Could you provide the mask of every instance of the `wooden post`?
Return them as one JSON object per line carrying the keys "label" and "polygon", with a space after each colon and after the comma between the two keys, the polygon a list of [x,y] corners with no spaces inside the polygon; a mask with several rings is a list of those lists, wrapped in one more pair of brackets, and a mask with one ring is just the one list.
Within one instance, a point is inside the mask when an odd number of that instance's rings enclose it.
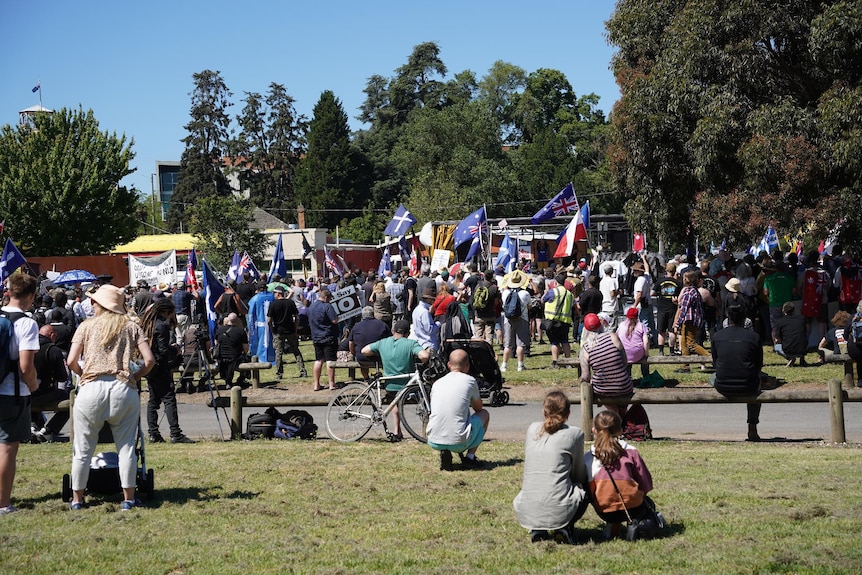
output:
{"label": "wooden post", "polygon": [[837,443],[846,443],[844,415],[843,408],[843,393],[841,380],[835,379],[830,379],[828,383],[831,427],[832,442]]}
{"label": "wooden post", "polygon": [[593,391],[591,383],[581,381],[581,426],[586,441],[592,441],[593,437],[591,432],[593,419]]}
{"label": "wooden post", "polygon": [[[260,385],[260,371],[257,369],[251,369],[250,372],[250,377],[253,390],[254,389],[259,389]],[[258,356],[255,355],[251,357],[251,363],[258,363]]]}
{"label": "wooden post", "polygon": [[[844,361],[844,389],[851,389],[855,387],[856,383],[854,380],[853,371],[853,367],[854,361],[848,358],[848,359]],[[857,374],[861,381],[862,379],[862,374]]]}
{"label": "wooden post", "polygon": [[231,422],[230,420],[231,438],[234,439],[240,439],[242,432],[242,407],[243,403],[242,398],[242,388],[239,386],[235,386],[230,389]]}

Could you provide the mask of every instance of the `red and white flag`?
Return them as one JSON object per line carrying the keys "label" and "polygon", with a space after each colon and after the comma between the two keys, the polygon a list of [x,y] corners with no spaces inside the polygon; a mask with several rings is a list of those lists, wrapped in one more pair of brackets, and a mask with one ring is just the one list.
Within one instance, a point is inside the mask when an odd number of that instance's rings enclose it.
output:
{"label": "red and white flag", "polygon": [[632,251],[636,253],[642,251],[646,249],[646,243],[645,234],[641,233],[636,233],[633,237],[633,242]]}
{"label": "red and white flag", "polygon": [[563,230],[557,240],[557,247],[553,255],[554,258],[562,258],[571,256],[576,242],[587,239],[587,233],[583,218],[582,210],[577,210],[569,225]]}

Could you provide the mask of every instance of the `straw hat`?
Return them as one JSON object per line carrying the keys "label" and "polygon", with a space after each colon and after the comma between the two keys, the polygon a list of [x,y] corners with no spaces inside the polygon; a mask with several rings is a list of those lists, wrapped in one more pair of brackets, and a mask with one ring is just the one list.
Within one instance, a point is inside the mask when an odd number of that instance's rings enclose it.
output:
{"label": "straw hat", "polygon": [[520,289],[524,287],[529,281],[529,277],[520,270],[516,269],[508,275],[508,279],[506,284],[509,288]]}
{"label": "straw hat", "polygon": [[734,277],[729,279],[726,283],[725,287],[728,292],[736,293],[740,293],[740,283],[739,279]]}
{"label": "straw hat", "polygon": [[90,295],[90,298],[97,303],[103,308],[113,313],[126,315],[127,311],[125,305],[125,296],[123,290],[110,284],[104,284],[96,292]]}

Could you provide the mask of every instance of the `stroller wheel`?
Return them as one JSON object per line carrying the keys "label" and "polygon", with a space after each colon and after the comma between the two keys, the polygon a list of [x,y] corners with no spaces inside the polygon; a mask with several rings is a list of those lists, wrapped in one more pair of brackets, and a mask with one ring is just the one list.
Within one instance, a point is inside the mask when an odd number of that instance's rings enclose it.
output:
{"label": "stroller wheel", "polygon": [[61,498],[63,502],[67,502],[71,501],[72,497],[71,479],[69,474],[64,474],[62,478],[62,485]]}
{"label": "stroller wheel", "polygon": [[509,398],[509,393],[506,391],[501,391],[503,392],[499,392],[498,397],[499,405],[502,406],[508,404],[510,397]]}

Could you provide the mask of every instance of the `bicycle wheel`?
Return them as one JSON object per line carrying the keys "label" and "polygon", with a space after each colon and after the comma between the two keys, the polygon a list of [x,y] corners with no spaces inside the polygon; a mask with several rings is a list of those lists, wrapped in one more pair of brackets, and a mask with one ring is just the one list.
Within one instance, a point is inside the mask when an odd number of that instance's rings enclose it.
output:
{"label": "bicycle wheel", "polygon": [[367,434],[371,427],[378,412],[377,401],[372,389],[367,384],[353,383],[343,388],[328,404],[326,419],[327,434],[333,439],[342,442],[357,441]]}
{"label": "bicycle wheel", "polygon": [[[431,386],[425,383],[409,385],[398,400],[398,407],[402,424],[409,434],[422,443],[427,442],[427,434],[426,430],[430,414],[430,400]],[[424,390],[424,394],[420,389],[420,385]]]}

